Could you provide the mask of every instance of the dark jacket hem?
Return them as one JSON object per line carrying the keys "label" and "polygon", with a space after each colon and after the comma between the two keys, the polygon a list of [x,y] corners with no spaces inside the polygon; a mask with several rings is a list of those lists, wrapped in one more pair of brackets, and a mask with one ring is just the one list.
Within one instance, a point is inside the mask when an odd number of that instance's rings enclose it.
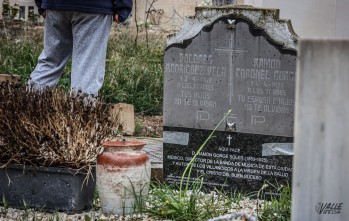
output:
{"label": "dark jacket hem", "polygon": [[82,6],[77,7],[73,7],[69,6],[70,7],[64,6],[59,6],[43,4],[42,7],[44,9],[55,10],[72,11],[83,12],[97,14],[107,14],[112,15],[114,11],[106,9],[101,9],[85,7],[80,7]]}

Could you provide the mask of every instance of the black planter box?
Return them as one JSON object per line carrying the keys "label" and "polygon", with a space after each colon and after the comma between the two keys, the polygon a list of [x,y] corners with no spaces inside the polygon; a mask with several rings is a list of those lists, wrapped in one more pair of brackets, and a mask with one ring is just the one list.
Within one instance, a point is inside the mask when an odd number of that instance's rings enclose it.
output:
{"label": "black planter box", "polygon": [[93,198],[96,184],[95,179],[95,168],[92,173],[94,178],[89,178],[86,184],[86,174],[79,172],[78,170],[52,167],[40,167],[17,165],[10,165],[4,169],[0,169],[0,200],[4,194],[8,205],[11,207],[20,208],[24,208],[24,203],[31,208],[37,208],[46,211],[54,211],[77,212],[90,209],[92,206]]}

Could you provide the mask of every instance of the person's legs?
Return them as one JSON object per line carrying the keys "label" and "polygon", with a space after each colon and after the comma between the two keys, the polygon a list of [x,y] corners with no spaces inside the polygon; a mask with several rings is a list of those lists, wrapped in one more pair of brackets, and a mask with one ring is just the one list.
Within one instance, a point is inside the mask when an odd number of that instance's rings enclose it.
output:
{"label": "person's legs", "polygon": [[48,87],[54,87],[57,83],[61,75],[64,68],[71,57],[72,53],[72,49],[73,45],[71,23],[70,19],[72,15],[72,12],[59,11],[53,10],[47,10],[46,13],[45,23],[44,38],[44,48],[42,52],[39,57],[38,63],[35,69],[32,73],[30,77],[29,84],[39,88]]}
{"label": "person's legs", "polygon": [[72,20],[73,40],[72,66],[71,81],[71,90],[78,91],[80,90],[84,93],[97,95],[99,90],[102,86],[104,80],[105,70],[106,56],[107,42],[109,37],[112,21],[112,15],[94,14],[75,12]]}

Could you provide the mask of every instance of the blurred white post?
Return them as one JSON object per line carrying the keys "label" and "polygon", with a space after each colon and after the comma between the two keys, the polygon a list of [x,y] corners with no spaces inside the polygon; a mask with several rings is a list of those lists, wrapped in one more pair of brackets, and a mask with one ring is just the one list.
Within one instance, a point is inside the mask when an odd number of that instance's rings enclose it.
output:
{"label": "blurred white post", "polygon": [[274,0],[244,0],[244,4],[248,5],[252,5],[256,7],[269,8],[276,8],[280,9],[280,17],[284,19],[291,19],[293,27],[296,33],[302,38],[326,37],[331,38],[349,38],[349,25],[347,25],[349,18],[349,0]]}
{"label": "blurred white post", "polygon": [[349,220],[349,40],[301,40],[299,44],[299,56],[297,67],[295,129],[295,145],[292,205],[292,221],[345,221]]}

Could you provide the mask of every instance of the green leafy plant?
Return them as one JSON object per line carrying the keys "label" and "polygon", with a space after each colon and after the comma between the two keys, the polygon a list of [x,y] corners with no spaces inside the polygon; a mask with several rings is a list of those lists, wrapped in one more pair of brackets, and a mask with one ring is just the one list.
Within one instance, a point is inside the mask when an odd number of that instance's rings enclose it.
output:
{"label": "green leafy plant", "polygon": [[8,211],[8,204],[5,196],[3,193],[2,198],[2,206],[3,206],[1,210],[0,211],[0,215],[4,216],[5,217]]}
{"label": "green leafy plant", "polygon": [[135,134],[136,136],[140,134],[141,134],[144,124],[142,120],[136,118],[135,121]]}
{"label": "green leafy plant", "polygon": [[101,208],[99,197],[98,188],[96,187],[94,191],[93,197],[93,201],[91,206],[92,210],[97,211]]}
{"label": "green leafy plant", "polygon": [[150,205],[147,211],[152,215],[159,218],[174,220],[202,220],[204,214],[200,213],[201,212],[197,205],[200,200],[199,193],[202,184],[198,181],[193,183],[191,187],[191,191],[187,198],[180,197],[178,190],[178,186],[170,186],[165,184],[155,187],[154,185],[152,188],[152,194],[157,198],[152,198],[148,201]]}
{"label": "green leafy plant", "polygon": [[238,210],[240,207],[238,203],[245,197],[239,193],[234,193],[230,194],[219,190],[212,191],[208,193],[203,191],[202,187],[203,183],[203,177],[199,177],[192,182],[185,195],[180,195],[179,186],[174,184],[170,185],[168,184],[152,183],[152,186],[150,196],[147,200],[146,204],[147,206],[145,210],[150,216],[158,219],[173,220],[186,220],[198,221],[205,220],[225,214],[232,210]]}
{"label": "green leafy plant", "polygon": [[10,0],[4,0],[2,4],[2,10],[3,12],[2,13],[3,15],[9,13],[11,8],[9,1]]}
{"label": "green leafy plant", "polygon": [[[131,191],[134,197],[134,204],[132,205],[133,207],[133,214],[140,214],[144,213],[145,204],[148,192],[146,191],[149,190],[149,183],[146,184],[140,188],[141,189],[137,191],[133,183],[131,186],[132,186],[132,190]],[[128,191],[130,191],[129,189]],[[131,180],[130,181],[131,183]]]}
{"label": "green leafy plant", "polygon": [[29,205],[24,199],[23,201],[23,208],[22,212],[23,212],[21,216],[22,219],[24,220],[28,220],[30,215],[30,210]]}
{"label": "green leafy plant", "polygon": [[[126,187],[128,186],[123,186],[124,191],[122,200],[123,204],[122,211],[123,209],[122,216],[127,216],[131,218],[135,215],[139,214],[143,214],[145,211],[145,205],[148,194],[150,183],[144,183],[143,182],[142,187],[140,183],[135,183],[129,178],[128,178],[131,188]],[[131,200],[130,196],[134,197],[133,198],[133,203],[128,205],[127,205],[126,201]],[[145,175],[148,176],[150,175]]]}
{"label": "green leafy plant", "polygon": [[272,191],[275,194],[271,194],[269,199],[264,200],[263,205],[263,209],[259,214],[259,219],[262,221],[287,221],[291,220],[291,188],[289,184],[285,185],[281,185],[277,184],[268,183],[264,185],[263,186],[261,190],[265,189],[269,187]]}
{"label": "green leafy plant", "polygon": [[19,11],[19,4],[15,3],[14,6],[11,7],[11,12],[12,18],[15,18],[17,15]]}

